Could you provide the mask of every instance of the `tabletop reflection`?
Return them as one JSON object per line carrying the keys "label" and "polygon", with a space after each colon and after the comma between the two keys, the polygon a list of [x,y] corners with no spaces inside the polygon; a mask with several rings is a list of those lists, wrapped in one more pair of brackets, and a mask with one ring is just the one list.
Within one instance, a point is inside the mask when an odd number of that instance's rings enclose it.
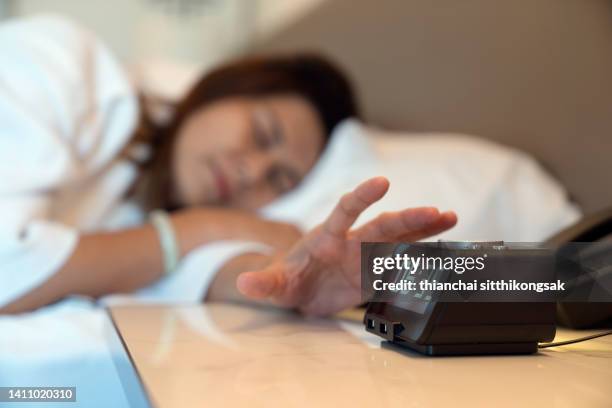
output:
{"label": "tabletop reflection", "polygon": [[[73,408],[80,407],[145,407],[149,406],[138,377],[121,343],[107,312],[84,299],[70,299],[59,304],[28,314],[0,317],[0,387],[76,387],[76,402],[53,403],[43,402],[38,403],[28,402],[22,406],[35,407],[64,406]],[[0,402],[0,406],[16,406],[11,402]]]}

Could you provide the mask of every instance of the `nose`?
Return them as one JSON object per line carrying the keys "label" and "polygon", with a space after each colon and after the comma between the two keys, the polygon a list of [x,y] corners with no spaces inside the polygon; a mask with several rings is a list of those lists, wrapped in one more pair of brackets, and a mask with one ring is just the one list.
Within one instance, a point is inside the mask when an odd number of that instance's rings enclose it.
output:
{"label": "nose", "polygon": [[240,174],[241,183],[243,187],[248,188],[262,184],[266,179],[270,169],[274,163],[274,159],[271,154],[259,152],[250,152],[238,158],[238,167]]}

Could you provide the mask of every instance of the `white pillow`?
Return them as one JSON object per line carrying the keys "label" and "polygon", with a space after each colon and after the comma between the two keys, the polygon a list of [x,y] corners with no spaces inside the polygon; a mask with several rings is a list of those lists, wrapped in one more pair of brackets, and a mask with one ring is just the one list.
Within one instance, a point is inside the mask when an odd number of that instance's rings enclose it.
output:
{"label": "white pillow", "polygon": [[319,162],[296,189],[262,209],[262,214],[267,218],[294,222],[306,229],[311,228],[324,220],[341,196],[369,177],[381,175],[388,177],[392,185],[386,197],[365,212],[356,225],[371,219],[380,212],[420,206],[435,206],[442,210],[455,210],[459,218],[458,226],[438,237],[444,239],[465,240],[541,241],[580,218],[580,210],[568,200],[564,188],[542,169],[536,161],[525,153],[478,138],[459,134],[390,132],[368,127],[355,120],[347,120],[338,126]]}

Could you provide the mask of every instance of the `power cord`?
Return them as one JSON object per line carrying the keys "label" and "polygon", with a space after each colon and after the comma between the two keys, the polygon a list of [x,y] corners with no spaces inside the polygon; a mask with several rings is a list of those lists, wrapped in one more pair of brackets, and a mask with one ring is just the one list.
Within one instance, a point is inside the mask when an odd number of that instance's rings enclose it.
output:
{"label": "power cord", "polygon": [[538,344],[538,348],[545,348],[561,346],[571,344],[577,343],[605,336],[612,334],[612,330],[608,331],[583,337],[570,340],[550,343]]}

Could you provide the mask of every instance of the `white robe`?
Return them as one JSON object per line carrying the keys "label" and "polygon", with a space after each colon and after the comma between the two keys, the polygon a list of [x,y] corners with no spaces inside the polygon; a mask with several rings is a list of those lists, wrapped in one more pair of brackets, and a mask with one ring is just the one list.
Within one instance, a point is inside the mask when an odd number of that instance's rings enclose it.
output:
{"label": "white robe", "polygon": [[137,97],[122,68],[105,47],[92,34],[65,20],[55,17],[37,17],[3,23],[0,29],[0,305],[8,303],[46,280],[64,264],[74,248],[80,231],[94,230],[117,207],[134,171],[127,163],[115,163],[116,157],[127,141],[135,125],[138,114]]}

